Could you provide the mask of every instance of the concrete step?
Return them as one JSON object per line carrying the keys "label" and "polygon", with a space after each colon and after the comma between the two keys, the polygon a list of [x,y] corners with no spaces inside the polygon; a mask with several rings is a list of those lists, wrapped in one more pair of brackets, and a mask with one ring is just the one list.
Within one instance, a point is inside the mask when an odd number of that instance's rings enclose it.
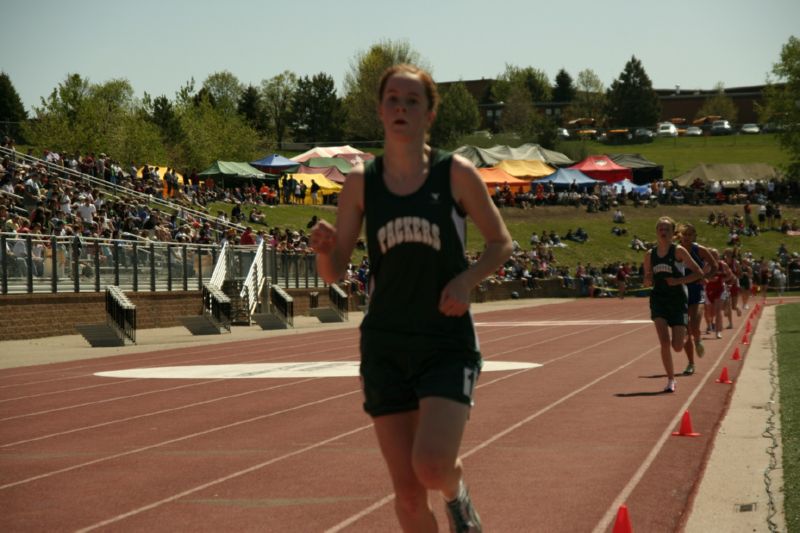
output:
{"label": "concrete step", "polygon": [[124,339],[120,337],[115,329],[107,324],[97,323],[95,324],[76,324],[75,327],[78,331],[87,341],[93,347],[100,347],[121,346],[125,345]]}
{"label": "concrete step", "polygon": [[182,325],[186,327],[193,335],[217,335],[223,333],[223,328],[214,323],[213,321],[204,315],[193,315],[189,316],[182,316],[178,318]]}
{"label": "concrete step", "polygon": [[344,322],[344,320],[335,309],[328,307],[320,307],[316,308],[312,308],[309,310],[309,314],[318,318],[320,322],[326,323],[339,322]]}
{"label": "concrete step", "polygon": [[290,327],[279,315],[267,313],[256,313],[251,316],[252,321],[265,330],[289,329]]}

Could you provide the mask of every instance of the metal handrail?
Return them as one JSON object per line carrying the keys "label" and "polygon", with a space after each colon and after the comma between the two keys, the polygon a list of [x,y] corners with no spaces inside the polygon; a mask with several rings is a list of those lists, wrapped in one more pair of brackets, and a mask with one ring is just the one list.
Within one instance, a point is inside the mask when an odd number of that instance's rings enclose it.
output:
{"label": "metal handrail", "polygon": [[293,304],[293,298],[277,285],[272,285],[270,292],[270,302],[272,307],[288,326],[293,326],[293,317],[294,313]]}
{"label": "metal handrail", "polygon": [[266,242],[262,241],[258,247],[245,279],[240,293],[240,297],[247,300],[249,313],[251,315],[255,312],[259,301],[259,296],[262,292],[266,280],[266,276],[264,270],[264,257],[266,246]]}
{"label": "metal handrail", "polygon": [[210,285],[218,289],[222,288],[223,283],[227,277],[227,266],[228,260],[227,256],[229,247],[227,242],[225,242],[219,252],[213,272],[209,281]]}
{"label": "metal handrail", "polygon": [[334,308],[343,320],[348,320],[349,306],[349,295],[336,284],[334,283],[329,286],[329,298]]}
{"label": "metal handrail", "polygon": [[128,339],[135,344],[136,342],[136,306],[131,302],[120,288],[115,286],[109,286],[106,290],[106,306],[107,322],[122,336]]}

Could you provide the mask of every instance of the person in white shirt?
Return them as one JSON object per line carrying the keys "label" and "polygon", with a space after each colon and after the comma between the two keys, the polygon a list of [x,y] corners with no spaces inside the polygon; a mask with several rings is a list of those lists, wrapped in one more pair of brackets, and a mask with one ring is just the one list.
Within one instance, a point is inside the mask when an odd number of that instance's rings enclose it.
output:
{"label": "person in white shirt", "polygon": [[97,211],[97,209],[88,197],[84,197],[82,204],[78,206],[77,211],[85,223],[89,224],[93,223],[94,216]]}

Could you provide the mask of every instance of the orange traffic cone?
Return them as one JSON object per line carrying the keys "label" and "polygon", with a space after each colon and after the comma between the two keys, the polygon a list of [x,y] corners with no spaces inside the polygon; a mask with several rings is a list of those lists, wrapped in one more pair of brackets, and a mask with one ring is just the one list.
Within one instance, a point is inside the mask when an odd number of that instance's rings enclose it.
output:
{"label": "orange traffic cone", "polygon": [[746,324],[746,328],[745,331],[747,334],[751,333],[752,329],[752,326],[750,320],[748,320]]}
{"label": "orange traffic cone", "polygon": [[613,533],[632,533],[632,529],[628,513],[627,506],[623,503],[619,508],[613,529]]}
{"label": "orange traffic cone", "polygon": [[745,345],[749,345],[749,337],[747,333],[745,333],[742,338],[741,343],[741,344]]}
{"label": "orange traffic cone", "polygon": [[727,367],[723,367],[722,371],[719,378],[716,380],[714,380],[718,383],[725,384],[732,384],[732,381],[729,379]]}
{"label": "orange traffic cone", "polygon": [[688,410],[686,410],[683,415],[681,422],[680,429],[678,432],[673,432],[672,435],[677,436],[684,436],[695,437],[701,435],[693,431],[691,419],[690,415]]}
{"label": "orange traffic cone", "polygon": [[732,360],[738,361],[741,360],[740,352],[738,346],[737,349],[736,347],[732,356]]}

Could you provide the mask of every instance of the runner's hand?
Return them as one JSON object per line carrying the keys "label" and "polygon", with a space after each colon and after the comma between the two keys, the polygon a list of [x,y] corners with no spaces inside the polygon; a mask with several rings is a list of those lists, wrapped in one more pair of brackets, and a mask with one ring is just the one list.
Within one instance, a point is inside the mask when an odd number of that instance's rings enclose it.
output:
{"label": "runner's hand", "polygon": [[332,252],[336,243],[336,228],[326,221],[321,219],[312,229],[310,239],[310,244],[316,253],[328,255]]}

